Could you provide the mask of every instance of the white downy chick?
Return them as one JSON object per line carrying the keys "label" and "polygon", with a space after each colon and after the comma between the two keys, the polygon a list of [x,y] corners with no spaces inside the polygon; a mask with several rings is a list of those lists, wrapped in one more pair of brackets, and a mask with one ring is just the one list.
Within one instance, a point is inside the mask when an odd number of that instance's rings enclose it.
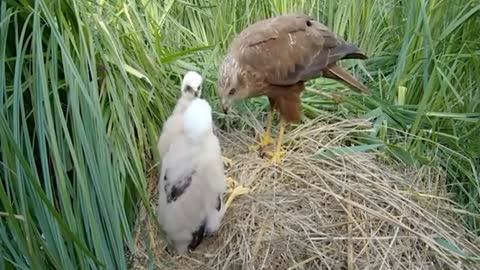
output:
{"label": "white downy chick", "polygon": [[159,182],[159,199],[157,211],[159,222],[166,234],[168,242],[181,254],[195,249],[202,241],[205,236],[213,234],[219,229],[225,210],[222,198],[226,190],[226,183],[219,139],[213,134],[212,121],[212,111],[210,105],[204,99],[194,99],[187,108],[183,116],[183,130],[179,135],[172,138],[170,147],[163,157]]}
{"label": "white downy chick", "polygon": [[202,76],[198,73],[194,71],[190,71],[185,74],[181,84],[181,95],[172,113],[164,123],[160,137],[157,146],[160,156],[164,157],[163,156],[167,150],[167,149],[170,144],[171,138],[175,137],[182,129],[183,114],[190,103],[195,99],[201,97],[201,87],[203,80]]}

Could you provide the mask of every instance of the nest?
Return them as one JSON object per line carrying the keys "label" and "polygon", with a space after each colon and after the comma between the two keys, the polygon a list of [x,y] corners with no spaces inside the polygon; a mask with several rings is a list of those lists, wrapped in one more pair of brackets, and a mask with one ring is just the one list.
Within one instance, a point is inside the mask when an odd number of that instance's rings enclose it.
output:
{"label": "nest", "polygon": [[[231,158],[234,162],[226,174],[253,189],[250,194],[237,197],[227,212],[217,236],[205,240],[194,252],[184,256],[166,253],[166,244],[156,222],[144,214],[140,215],[136,228],[135,251],[130,260],[131,269],[146,269],[152,266],[156,269],[379,269],[480,269],[480,241],[463,226],[462,219],[467,213],[451,200],[452,194],[447,193],[444,170],[436,167],[407,168],[390,160],[388,165],[380,153],[360,153],[327,158],[316,158],[312,156],[319,151],[345,145],[354,134],[371,129],[371,124],[365,120],[346,120],[330,116],[319,118],[287,131],[285,138],[286,151],[283,165],[274,167],[248,147],[255,143],[253,133],[249,134],[246,130],[220,134],[224,156]],[[156,190],[156,176],[151,177],[152,207],[157,197]]]}

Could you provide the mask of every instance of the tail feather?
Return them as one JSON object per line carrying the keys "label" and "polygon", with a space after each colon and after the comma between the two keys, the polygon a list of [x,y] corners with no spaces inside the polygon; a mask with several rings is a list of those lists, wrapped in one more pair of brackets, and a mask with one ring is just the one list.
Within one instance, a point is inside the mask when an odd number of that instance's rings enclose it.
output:
{"label": "tail feather", "polygon": [[351,87],[359,90],[367,94],[369,93],[369,91],[367,87],[361,83],[345,70],[335,64],[332,64],[325,69],[324,70],[324,77],[341,81]]}

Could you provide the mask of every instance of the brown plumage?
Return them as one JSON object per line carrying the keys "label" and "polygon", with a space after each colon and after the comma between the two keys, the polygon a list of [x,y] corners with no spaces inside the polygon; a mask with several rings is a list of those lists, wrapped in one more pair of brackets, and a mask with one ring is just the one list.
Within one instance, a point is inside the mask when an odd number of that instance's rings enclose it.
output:
{"label": "brown plumage", "polygon": [[225,112],[233,100],[266,95],[270,100],[270,112],[267,125],[266,133],[261,143],[262,148],[270,143],[270,130],[272,114],[275,109],[280,112],[280,133],[276,152],[273,158],[274,163],[279,161],[281,140],[285,123],[289,123],[299,120],[301,113],[301,100],[300,96],[304,89],[304,82],[323,76],[340,81],[367,94],[369,90],[346,71],[336,65],[337,61],[344,59],[367,59],[366,55],[360,51],[358,47],[339,38],[325,26],[311,17],[304,15],[283,15],[257,22],[244,29],[233,41],[226,55],[220,68],[218,86],[218,92],[222,100],[222,104]]}

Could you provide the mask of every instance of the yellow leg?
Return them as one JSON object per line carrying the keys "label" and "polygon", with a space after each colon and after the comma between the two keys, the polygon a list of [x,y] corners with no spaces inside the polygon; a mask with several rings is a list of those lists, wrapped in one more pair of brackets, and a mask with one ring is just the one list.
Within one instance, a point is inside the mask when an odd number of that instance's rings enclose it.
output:
{"label": "yellow leg", "polygon": [[228,188],[228,193],[230,193],[230,194],[225,205],[225,211],[226,211],[233,201],[234,198],[241,195],[248,194],[250,191],[250,189],[240,184],[232,178],[228,176],[227,180]]}
{"label": "yellow leg", "polygon": [[249,149],[253,151],[257,151],[258,150],[263,151],[264,148],[272,143],[271,131],[273,120],[274,112],[274,108],[270,106],[269,112],[267,117],[267,121],[265,133],[261,136],[260,143],[249,147]]}
{"label": "yellow leg", "polygon": [[285,129],[285,122],[281,117],[279,126],[280,124],[279,132],[276,145],[275,151],[272,156],[271,163],[272,164],[274,165],[275,164],[281,163],[284,153],[282,150],[282,145],[283,137]]}
{"label": "yellow leg", "polygon": [[272,141],[271,134],[271,129],[273,120],[274,110],[273,108],[270,108],[267,118],[267,122],[265,134],[263,136],[260,142],[260,147],[264,147],[269,145]]}

